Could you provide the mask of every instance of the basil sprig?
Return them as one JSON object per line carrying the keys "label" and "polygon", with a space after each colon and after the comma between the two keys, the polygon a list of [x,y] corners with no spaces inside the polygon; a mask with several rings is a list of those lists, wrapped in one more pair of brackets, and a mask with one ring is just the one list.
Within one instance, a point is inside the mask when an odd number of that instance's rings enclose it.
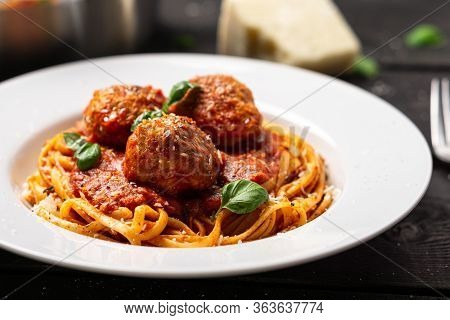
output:
{"label": "basil sprig", "polygon": [[139,115],[134,121],[131,127],[131,133],[135,130],[137,126],[145,120],[148,120],[161,117],[164,115],[169,113],[169,109],[170,105],[179,101],[185,96],[189,89],[195,88],[198,86],[187,81],[181,81],[174,85],[171,90],[167,101],[163,104],[162,109],[158,109],[150,111],[146,111]]}
{"label": "basil sprig", "polygon": [[247,180],[238,180],[227,184],[223,187],[222,192],[221,206],[218,211],[218,212],[222,209],[227,209],[234,213],[242,215],[253,211],[270,198],[267,191],[257,183]]}
{"label": "basil sprig", "polygon": [[75,151],[74,156],[77,161],[76,163],[78,168],[82,171],[88,170],[95,166],[98,162],[100,158],[101,154],[101,149],[99,145],[95,143],[88,142],[84,139],[77,133],[64,133],[63,136],[66,144],[71,150]]}
{"label": "basil sprig", "polygon": [[146,111],[144,112],[137,117],[134,121],[131,127],[131,131],[133,132],[136,128],[142,121],[151,119],[158,118],[163,116],[163,111],[159,109],[156,110],[148,111]]}
{"label": "basil sprig", "polygon": [[101,154],[101,150],[99,144],[87,142],[76,151],[74,156],[77,160],[77,166],[81,171],[85,171],[90,169],[96,165],[99,159]]}
{"label": "basil sprig", "polygon": [[79,135],[80,134],[69,132],[71,133],[64,133],[64,139],[66,144],[71,150],[76,151],[83,145],[87,142]]}
{"label": "basil sprig", "polygon": [[198,86],[187,81],[182,81],[177,83],[172,87],[168,99],[164,105],[163,104],[163,109],[162,109],[164,113],[168,113],[168,108],[173,104],[181,100],[189,90],[194,88]]}
{"label": "basil sprig", "polygon": [[352,72],[357,75],[367,79],[371,79],[377,76],[379,72],[379,68],[378,64],[376,60],[370,57],[359,57],[356,61],[352,67]]}
{"label": "basil sprig", "polygon": [[445,41],[445,36],[441,30],[437,26],[430,24],[420,24],[406,34],[404,40],[407,46],[411,48],[434,47],[442,45]]}

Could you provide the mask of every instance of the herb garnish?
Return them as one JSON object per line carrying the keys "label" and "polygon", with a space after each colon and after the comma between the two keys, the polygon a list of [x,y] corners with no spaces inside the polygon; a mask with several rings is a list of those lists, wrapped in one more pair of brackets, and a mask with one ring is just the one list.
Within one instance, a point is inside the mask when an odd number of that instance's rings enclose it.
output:
{"label": "herb garnish", "polygon": [[225,185],[222,190],[222,195],[221,206],[218,211],[218,212],[222,209],[227,209],[234,213],[242,215],[253,211],[270,198],[267,191],[257,183],[247,180],[238,180],[233,182],[232,182]]}
{"label": "herb garnish", "polygon": [[358,75],[367,79],[371,79],[378,75],[379,71],[378,63],[373,58],[367,57],[359,57],[354,64],[352,68],[352,73]]}
{"label": "herb garnish", "polygon": [[168,99],[164,105],[162,109],[164,113],[168,113],[168,109],[170,105],[181,100],[189,90],[194,88],[198,86],[187,81],[181,81],[174,85],[171,90]]}
{"label": "herb garnish", "polygon": [[101,149],[99,145],[95,143],[88,142],[84,139],[77,133],[64,133],[63,136],[66,144],[71,150],[75,151],[74,156],[77,161],[77,166],[81,171],[85,171],[90,169],[95,166],[98,162],[100,158],[101,154]]}
{"label": "herb garnish", "polygon": [[189,90],[197,87],[197,85],[193,84],[188,81],[181,81],[174,85],[171,90],[167,101],[163,104],[162,109],[158,109],[150,111],[146,111],[139,115],[134,121],[131,127],[131,132],[133,132],[136,128],[142,121],[147,120],[158,118],[164,115],[169,113],[169,106],[181,100]]}
{"label": "herb garnish", "polygon": [[163,115],[163,111],[159,109],[156,110],[148,111],[146,111],[144,112],[137,117],[134,121],[131,127],[131,131],[133,132],[136,128],[143,120],[147,120],[162,117]]}
{"label": "herb garnish", "polygon": [[429,47],[442,45],[445,41],[445,36],[439,28],[434,25],[428,24],[422,24],[417,26],[408,32],[404,40],[407,46],[413,48]]}
{"label": "herb garnish", "polygon": [[64,133],[64,139],[66,144],[71,150],[76,151],[83,145],[87,142],[79,135],[80,134],[69,132],[71,133]]}

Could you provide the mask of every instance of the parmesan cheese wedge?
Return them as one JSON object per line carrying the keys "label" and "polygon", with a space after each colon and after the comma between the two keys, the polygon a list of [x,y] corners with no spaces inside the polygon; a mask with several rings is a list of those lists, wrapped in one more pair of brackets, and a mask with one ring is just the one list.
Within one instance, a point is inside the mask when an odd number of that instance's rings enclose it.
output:
{"label": "parmesan cheese wedge", "polygon": [[331,74],[336,74],[346,70],[360,53],[360,45],[357,38],[334,3],[330,0],[223,0],[218,30],[218,52],[223,54],[252,57],[280,62]]}

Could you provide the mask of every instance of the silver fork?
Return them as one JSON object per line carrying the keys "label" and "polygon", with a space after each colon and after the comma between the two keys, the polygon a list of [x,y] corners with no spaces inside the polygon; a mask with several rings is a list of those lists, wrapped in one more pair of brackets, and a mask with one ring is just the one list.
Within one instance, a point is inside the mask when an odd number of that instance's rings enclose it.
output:
{"label": "silver fork", "polygon": [[441,160],[446,162],[450,162],[450,90],[449,79],[447,78],[440,79],[434,78],[431,83],[430,108],[430,114],[431,136],[432,144],[435,155]]}

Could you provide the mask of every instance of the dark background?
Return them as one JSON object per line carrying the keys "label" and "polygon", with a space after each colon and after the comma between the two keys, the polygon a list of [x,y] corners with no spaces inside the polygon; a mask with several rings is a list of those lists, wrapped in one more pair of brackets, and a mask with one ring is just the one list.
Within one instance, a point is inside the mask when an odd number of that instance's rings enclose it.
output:
{"label": "dark background", "polygon": [[[65,298],[88,299],[92,298],[157,299],[237,299],[241,298],[268,299],[286,298],[301,299],[365,298],[378,299],[439,298],[450,295],[450,178],[449,165],[434,159],[434,169],[431,184],[424,198],[408,217],[388,231],[369,242],[370,246],[396,262],[397,266],[367,246],[363,245],[338,255],[305,265],[282,270],[245,276],[202,280],[160,280],[116,277],[70,270],[56,267],[49,270],[10,296],[10,298]],[[440,48],[422,49],[407,49],[399,37],[373,54],[380,65],[380,76],[370,80],[346,76],[346,80],[371,92],[390,102],[410,118],[430,143],[429,112],[429,88],[432,77],[448,77],[450,72],[450,43]],[[169,0],[159,1],[147,0],[144,5],[150,5],[147,18],[152,20],[152,33],[140,32],[146,35],[140,44],[132,48],[114,48],[107,52],[89,52],[89,57],[132,52],[215,52],[215,34],[220,1]],[[447,1],[440,0],[339,0],[336,2],[360,39],[365,53],[369,53]],[[36,52],[33,57],[23,58],[16,54],[4,55],[0,61],[0,79],[3,80],[38,68],[84,58],[48,35],[51,52]],[[0,296],[6,295],[49,266],[0,250]],[[450,40],[450,4],[423,21],[439,26]],[[375,204],[383,199],[373,199]],[[114,15],[109,23],[114,24]]]}

